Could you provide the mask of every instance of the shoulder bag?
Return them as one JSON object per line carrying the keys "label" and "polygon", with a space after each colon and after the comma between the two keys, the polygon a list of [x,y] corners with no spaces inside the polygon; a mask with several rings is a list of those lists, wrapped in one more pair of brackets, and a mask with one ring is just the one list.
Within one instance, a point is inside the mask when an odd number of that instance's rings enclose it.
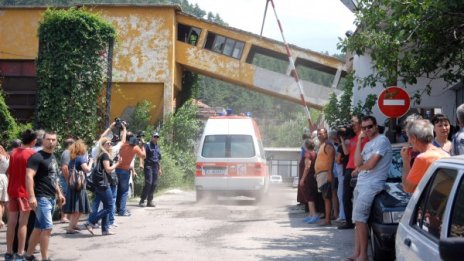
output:
{"label": "shoulder bag", "polygon": [[76,191],[79,191],[83,189],[85,184],[85,173],[81,170],[77,170],[76,167],[77,161],[77,157],[74,161],[74,164],[72,169],[70,170],[69,175],[69,182],[68,180],[69,186],[70,188]]}

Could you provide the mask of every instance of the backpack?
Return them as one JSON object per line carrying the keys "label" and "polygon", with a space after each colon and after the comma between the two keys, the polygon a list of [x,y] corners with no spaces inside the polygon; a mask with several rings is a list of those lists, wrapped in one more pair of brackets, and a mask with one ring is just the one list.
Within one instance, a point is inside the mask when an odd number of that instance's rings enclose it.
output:
{"label": "backpack", "polygon": [[72,189],[76,191],[79,191],[83,189],[85,185],[85,181],[86,177],[85,173],[81,170],[77,170],[76,167],[77,161],[77,157],[74,162],[74,165],[72,169],[70,169],[69,173],[68,186]]}

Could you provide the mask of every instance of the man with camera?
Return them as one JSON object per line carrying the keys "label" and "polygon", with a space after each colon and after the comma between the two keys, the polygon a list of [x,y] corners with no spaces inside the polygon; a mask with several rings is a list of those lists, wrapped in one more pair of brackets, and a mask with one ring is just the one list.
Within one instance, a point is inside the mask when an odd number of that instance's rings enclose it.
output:
{"label": "man with camera", "polygon": [[131,163],[134,159],[136,155],[141,159],[145,159],[146,155],[145,148],[143,145],[143,140],[141,136],[138,137],[131,132],[127,132],[126,140],[120,149],[119,154],[122,160],[116,169],[116,173],[118,178],[118,184],[116,202],[116,210],[119,216],[131,216],[130,212],[126,210],[126,203],[127,203],[129,187]]}
{"label": "man with camera", "polygon": [[[338,229],[353,229],[354,225],[352,221],[352,213],[353,205],[352,201],[355,184],[354,182],[357,177],[358,172],[355,165],[355,157],[356,145],[358,141],[361,130],[361,117],[357,115],[353,115],[351,119],[351,125],[354,135],[351,137],[344,135],[340,135],[340,139],[344,154],[348,156],[348,162],[346,168],[344,172],[343,195],[343,203],[346,220],[346,222],[338,227]],[[361,150],[364,146],[367,143],[368,139],[363,139],[361,143]]]}
{"label": "man with camera", "polygon": [[158,174],[162,176],[162,171],[160,167],[161,153],[159,145],[157,144],[159,137],[158,132],[154,132],[152,136],[151,141],[144,145],[146,153],[146,157],[143,164],[139,165],[144,169],[145,181],[143,190],[139,204],[140,207],[145,207],[145,200],[147,200],[147,207],[155,207],[155,204],[153,202],[153,197],[157,184],[158,178]]}

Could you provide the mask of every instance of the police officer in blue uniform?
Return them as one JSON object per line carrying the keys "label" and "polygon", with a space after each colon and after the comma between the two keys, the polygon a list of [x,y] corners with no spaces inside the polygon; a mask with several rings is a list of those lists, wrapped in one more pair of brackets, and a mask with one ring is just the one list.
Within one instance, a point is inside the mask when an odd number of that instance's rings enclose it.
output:
{"label": "police officer in blue uniform", "polygon": [[145,200],[147,200],[147,207],[155,207],[153,200],[154,193],[158,182],[158,175],[162,175],[162,171],[160,167],[161,153],[159,145],[157,144],[159,137],[159,132],[154,132],[151,139],[148,143],[144,144],[146,153],[146,157],[144,161],[144,164],[139,166],[143,166],[145,178],[144,186],[139,204],[140,207],[145,207]]}

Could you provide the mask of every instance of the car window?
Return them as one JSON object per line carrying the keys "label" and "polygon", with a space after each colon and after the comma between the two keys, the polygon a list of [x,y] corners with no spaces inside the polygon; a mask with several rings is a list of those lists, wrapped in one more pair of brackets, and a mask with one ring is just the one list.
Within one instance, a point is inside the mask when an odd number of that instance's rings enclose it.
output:
{"label": "car window", "polygon": [[254,146],[253,139],[251,135],[209,135],[205,137],[201,154],[203,157],[210,158],[249,158],[255,156],[255,151]]}
{"label": "car window", "polygon": [[448,235],[450,237],[464,237],[464,178],[462,178],[459,185],[453,205],[451,213],[450,228],[449,226]]}
{"label": "car window", "polygon": [[210,135],[205,137],[204,144],[202,150],[202,156],[208,158],[222,158],[226,157],[226,146],[227,136],[225,135]]}
{"label": "car window", "polygon": [[394,147],[392,150],[392,163],[390,166],[389,172],[387,178],[392,179],[401,179],[402,175],[403,163],[402,158],[400,153],[401,149],[401,147]]}
{"label": "car window", "polygon": [[445,210],[449,194],[457,175],[457,170],[453,169],[440,168],[434,173],[431,180],[424,190],[416,206],[413,224],[414,227],[434,239],[439,240],[443,214]]}
{"label": "car window", "polygon": [[253,157],[255,154],[254,146],[252,136],[248,135],[231,135],[230,138],[230,157],[233,158],[246,158]]}

